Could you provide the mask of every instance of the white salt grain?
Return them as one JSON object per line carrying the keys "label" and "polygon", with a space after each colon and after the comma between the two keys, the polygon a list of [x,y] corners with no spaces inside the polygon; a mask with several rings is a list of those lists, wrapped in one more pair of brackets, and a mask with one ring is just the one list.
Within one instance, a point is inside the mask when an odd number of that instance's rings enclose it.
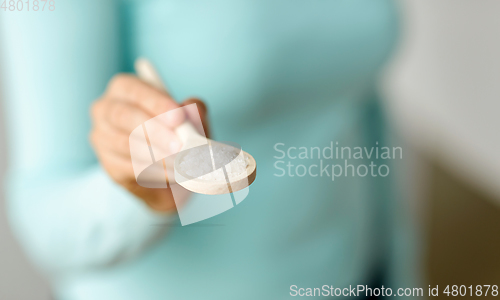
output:
{"label": "white salt grain", "polygon": [[248,165],[248,157],[244,156],[241,150],[228,145],[217,143],[211,143],[210,149],[206,146],[197,147],[187,150],[187,153],[183,156],[179,166],[182,172],[193,178],[197,178],[208,181],[226,181],[225,175],[221,166],[225,167],[229,181],[240,177],[244,174],[246,174],[246,169]]}

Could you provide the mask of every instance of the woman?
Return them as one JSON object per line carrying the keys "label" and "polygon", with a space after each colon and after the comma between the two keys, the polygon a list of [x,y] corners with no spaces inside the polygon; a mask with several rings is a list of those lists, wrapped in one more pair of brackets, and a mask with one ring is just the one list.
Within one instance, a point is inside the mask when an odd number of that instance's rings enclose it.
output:
{"label": "woman", "polygon": [[[389,185],[391,177],[338,177],[284,175],[277,176],[275,144],[299,147],[325,147],[333,141],[340,145],[370,147],[383,142],[383,124],[375,89],[376,76],[394,46],[397,34],[397,13],[392,1],[302,1],[298,0],[234,1],[76,1],[56,2],[55,10],[24,13],[6,12],[2,17],[2,61],[4,96],[9,139],[10,169],[7,185],[9,217],[13,229],[32,259],[44,270],[51,280],[57,299],[278,299],[296,296],[300,288],[320,288],[324,285],[342,288],[354,285],[414,287],[408,218],[397,215],[396,202],[391,200]],[[134,181],[127,141],[129,132],[146,120],[178,106],[177,102],[194,96],[204,100],[209,110],[213,138],[237,142],[258,161],[258,176],[246,200],[230,211],[200,223],[183,227],[171,219],[175,206],[167,190],[140,188]],[[170,89],[168,94],[157,90],[130,74],[134,59],[143,56],[153,61]],[[204,117],[204,104],[194,99]],[[167,126],[172,129],[181,121],[174,120]],[[189,202],[204,196],[191,194]]]}

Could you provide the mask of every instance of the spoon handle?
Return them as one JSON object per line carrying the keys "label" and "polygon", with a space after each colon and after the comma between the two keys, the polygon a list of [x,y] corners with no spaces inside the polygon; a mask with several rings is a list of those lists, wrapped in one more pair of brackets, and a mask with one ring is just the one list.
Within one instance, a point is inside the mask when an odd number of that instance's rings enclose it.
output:
{"label": "spoon handle", "polygon": [[[148,60],[143,58],[140,58],[136,60],[134,65],[136,72],[141,79],[149,84],[162,91],[168,92],[168,91],[162,80],[160,76],[152,64]],[[174,130],[178,136],[183,144],[185,145],[191,137],[200,135],[191,123],[186,121]]]}
{"label": "spoon handle", "polygon": [[168,91],[162,80],[160,76],[152,64],[146,59],[142,58],[138,58],[135,62],[134,67],[136,72],[140,79],[162,91],[168,92]]}

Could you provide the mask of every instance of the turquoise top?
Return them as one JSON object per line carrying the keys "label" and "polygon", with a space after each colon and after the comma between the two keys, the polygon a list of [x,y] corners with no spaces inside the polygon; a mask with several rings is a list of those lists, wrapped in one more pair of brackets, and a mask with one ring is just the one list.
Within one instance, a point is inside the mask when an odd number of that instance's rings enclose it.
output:
{"label": "turquoise top", "polygon": [[[51,279],[57,299],[120,299],[279,299],[291,297],[290,286],[312,287],[372,284],[381,269],[393,287],[415,287],[410,224],[388,192],[393,173],[386,177],[348,177],[278,176],[283,172],[274,165],[282,154],[274,148],[329,146],[331,142],[366,147],[383,144],[383,123],[374,87],[378,72],[394,47],[397,35],[397,12],[392,2],[384,0],[259,0],[125,1],[56,1],[56,11],[20,12],[1,11],[1,66],[10,160],[7,187],[9,220],[13,229],[31,258]],[[196,95],[207,101],[214,139],[237,142],[258,162],[258,174],[247,198],[231,210],[196,224],[182,226],[148,210],[140,201],[113,183],[99,165],[87,139],[90,127],[88,107],[103,91],[112,74],[131,70],[132,61],[139,56],[148,58],[156,65],[177,100]],[[305,160],[282,159],[286,163],[311,165],[320,161],[316,158]]]}

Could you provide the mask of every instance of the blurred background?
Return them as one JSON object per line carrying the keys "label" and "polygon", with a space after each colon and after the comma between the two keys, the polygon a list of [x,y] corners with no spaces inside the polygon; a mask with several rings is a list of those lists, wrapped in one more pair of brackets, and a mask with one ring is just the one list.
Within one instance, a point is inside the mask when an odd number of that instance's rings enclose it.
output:
{"label": "blurred background", "polygon": [[[500,284],[500,205],[500,75],[500,1],[494,0],[400,0],[403,24],[401,45],[380,82],[394,126],[393,139],[405,148],[399,186],[411,199],[420,230],[423,255],[424,284],[456,285]],[[0,187],[0,300],[50,300],[50,293],[44,280],[27,260],[9,231],[5,217],[4,196]],[[0,179],[2,179],[6,165],[4,126],[0,121]]]}

